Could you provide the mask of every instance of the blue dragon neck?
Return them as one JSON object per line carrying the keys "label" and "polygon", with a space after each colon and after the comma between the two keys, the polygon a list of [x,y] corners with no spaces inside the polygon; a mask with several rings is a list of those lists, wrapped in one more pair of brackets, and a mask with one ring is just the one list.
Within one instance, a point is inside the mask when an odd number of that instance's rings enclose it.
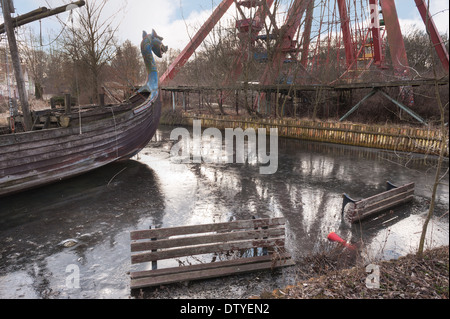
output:
{"label": "blue dragon neck", "polygon": [[150,97],[151,99],[155,98],[158,94],[158,84],[159,80],[158,75],[156,63],[153,55],[151,45],[146,44],[142,49],[142,53],[146,67],[148,75],[148,80],[146,84],[138,90],[140,93],[144,92],[148,92],[151,94]]}

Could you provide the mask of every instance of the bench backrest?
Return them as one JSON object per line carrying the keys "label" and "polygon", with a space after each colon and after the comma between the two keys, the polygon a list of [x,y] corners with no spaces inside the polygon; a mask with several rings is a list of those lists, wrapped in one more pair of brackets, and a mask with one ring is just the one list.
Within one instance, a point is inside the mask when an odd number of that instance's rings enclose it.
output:
{"label": "bench backrest", "polygon": [[377,204],[381,202],[390,200],[396,196],[399,195],[404,196],[405,194],[414,193],[415,183],[411,183],[401,187],[395,188],[385,192],[372,196],[362,200],[356,202],[355,205],[355,209],[358,209],[367,208],[375,204]]}
{"label": "bench backrest", "polygon": [[131,245],[131,252],[137,254],[132,254],[131,259],[132,264],[189,256],[220,252],[266,247],[277,247],[284,248],[285,240],[285,218],[269,218],[267,219],[258,219],[212,224],[189,226],[134,231],[130,233]]}
{"label": "bench backrest", "polygon": [[353,209],[349,211],[350,218],[353,223],[379,212],[386,210],[390,208],[406,202],[412,200],[414,195],[415,183],[412,183],[396,188],[390,190],[356,202],[355,201]]}

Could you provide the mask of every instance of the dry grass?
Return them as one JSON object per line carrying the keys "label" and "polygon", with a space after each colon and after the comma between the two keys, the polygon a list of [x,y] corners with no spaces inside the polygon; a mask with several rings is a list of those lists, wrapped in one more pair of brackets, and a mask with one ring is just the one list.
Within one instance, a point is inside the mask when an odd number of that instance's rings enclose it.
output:
{"label": "dry grass", "polygon": [[367,288],[366,281],[369,274],[366,270],[366,265],[341,269],[346,264],[341,262],[353,257],[340,254],[322,255],[305,260],[305,264],[309,265],[304,274],[310,275],[315,272],[316,276],[299,281],[296,285],[290,286],[268,293],[264,293],[258,298],[268,299],[272,298],[279,299],[449,299],[449,247],[447,246],[427,251],[422,259],[413,254],[395,260],[379,262],[380,275],[379,288]]}

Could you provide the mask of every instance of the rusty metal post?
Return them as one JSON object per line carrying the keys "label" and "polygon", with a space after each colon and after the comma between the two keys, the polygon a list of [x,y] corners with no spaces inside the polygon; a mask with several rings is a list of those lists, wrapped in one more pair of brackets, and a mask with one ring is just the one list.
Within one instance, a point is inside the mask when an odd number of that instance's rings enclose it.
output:
{"label": "rusty metal post", "polygon": [[[259,82],[264,85],[274,84],[277,80],[280,73],[280,70],[286,58],[286,52],[293,50],[297,50],[294,46],[294,39],[299,28],[301,27],[303,14],[314,0],[295,0],[292,4],[288,11],[287,17],[286,17],[282,33],[280,30],[280,38],[276,47],[271,61],[267,65],[262,76],[261,77]],[[264,93],[260,95],[260,100],[266,99]],[[253,109],[257,109],[257,105],[253,105]]]}
{"label": "rusty metal post", "polygon": [[307,68],[308,61],[309,55],[309,50],[311,39],[311,33],[313,18],[314,6],[314,2],[316,1],[311,1],[307,11],[305,23],[305,28],[302,37],[303,38],[302,43],[301,59],[300,62],[303,67]]}
{"label": "rusty metal post", "polygon": [[350,68],[354,64],[355,58],[355,52],[352,40],[352,36],[350,28],[350,20],[347,13],[348,13],[346,2],[345,0],[338,0],[339,14],[340,12],[341,28],[343,33],[344,47],[345,45],[346,60],[347,68]]}
{"label": "rusty metal post", "polygon": [[430,13],[424,0],[415,0],[418,9],[425,24],[427,32],[429,33],[431,40],[444,69],[448,73],[449,71],[449,55],[447,51],[444,43],[438,31],[431,14]]}
{"label": "rusty metal post", "polygon": [[399,76],[405,79],[409,79],[409,66],[401,28],[399,23],[398,16],[394,0],[383,0],[381,3],[382,11],[386,29],[389,46],[393,65],[395,73]]}
{"label": "rusty metal post", "polygon": [[380,31],[379,7],[379,0],[369,0],[370,8],[370,17],[371,21],[370,26],[372,35],[372,39],[374,55],[374,64],[379,66],[383,63],[382,41]]}
{"label": "rusty metal post", "polygon": [[[383,0],[381,3],[382,11],[386,29],[394,73],[398,77],[402,80],[410,80],[410,70],[405,47],[402,33],[394,0]],[[412,87],[401,87],[400,92],[403,102],[405,103],[410,107],[414,105],[414,95]]]}
{"label": "rusty metal post", "polygon": [[211,16],[192,39],[186,47],[169,67],[167,71],[161,76],[160,81],[161,85],[167,84],[167,82],[173,79],[176,75],[181,67],[183,67],[198,47],[203,41],[210,32],[227,11],[234,2],[234,0],[223,0],[218,6],[215,10]]}

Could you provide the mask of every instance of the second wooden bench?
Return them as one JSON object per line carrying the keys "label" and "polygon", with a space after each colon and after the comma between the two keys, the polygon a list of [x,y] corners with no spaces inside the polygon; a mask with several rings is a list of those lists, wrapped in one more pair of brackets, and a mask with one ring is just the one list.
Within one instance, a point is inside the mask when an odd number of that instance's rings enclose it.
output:
{"label": "second wooden bench", "polygon": [[[285,250],[285,218],[270,218],[268,219],[258,219],[212,224],[134,231],[130,233],[131,243],[131,264],[136,264],[153,262],[153,269],[149,270],[136,271],[131,273],[131,289],[136,289],[194,280],[205,279],[294,265],[290,255]],[[155,269],[154,264],[158,261],[182,257],[214,254],[213,260],[221,259],[227,252],[240,252],[237,258],[228,260],[210,262],[184,266],[159,269]],[[242,252],[260,250],[260,254],[250,253],[250,257],[242,257],[248,255]]]}
{"label": "second wooden bench", "polygon": [[342,211],[342,215],[344,216],[345,206],[350,203],[354,204],[345,214],[345,218],[352,223],[355,223],[367,218],[374,216],[374,215],[391,208],[405,203],[411,201],[414,197],[414,193],[415,183],[411,183],[398,187],[387,181],[387,191],[381,193],[362,200],[355,200],[351,198],[345,193],[344,196]]}

